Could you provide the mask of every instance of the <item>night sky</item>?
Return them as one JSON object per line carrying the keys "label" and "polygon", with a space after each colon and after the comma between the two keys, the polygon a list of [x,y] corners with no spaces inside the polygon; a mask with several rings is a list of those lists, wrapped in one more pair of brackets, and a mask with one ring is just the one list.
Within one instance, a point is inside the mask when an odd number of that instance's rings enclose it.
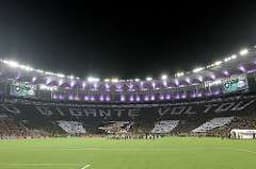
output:
{"label": "night sky", "polygon": [[0,9],[0,56],[7,59],[15,59],[22,63],[27,63],[34,67],[62,73],[78,75],[83,78],[92,75],[100,77],[143,78],[149,75],[157,77],[162,73],[173,74],[178,71],[190,70],[197,66],[202,66],[229,55],[256,42],[256,4],[238,3],[195,3],[172,3],[161,6],[154,4],[150,7],[129,7],[124,3],[118,7],[113,4],[106,6],[97,4],[93,6],[82,3],[86,1],[35,1],[11,1],[1,2]]}

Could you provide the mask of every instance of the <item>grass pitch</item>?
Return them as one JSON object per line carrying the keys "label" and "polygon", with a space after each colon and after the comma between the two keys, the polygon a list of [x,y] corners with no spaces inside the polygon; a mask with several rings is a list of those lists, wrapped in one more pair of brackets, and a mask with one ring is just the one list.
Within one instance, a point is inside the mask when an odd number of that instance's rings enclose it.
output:
{"label": "grass pitch", "polygon": [[186,138],[172,137],[155,140],[111,140],[95,138],[69,138],[55,139],[33,140],[16,140],[0,141],[0,169],[256,169],[256,141],[228,140],[222,140],[219,138]]}

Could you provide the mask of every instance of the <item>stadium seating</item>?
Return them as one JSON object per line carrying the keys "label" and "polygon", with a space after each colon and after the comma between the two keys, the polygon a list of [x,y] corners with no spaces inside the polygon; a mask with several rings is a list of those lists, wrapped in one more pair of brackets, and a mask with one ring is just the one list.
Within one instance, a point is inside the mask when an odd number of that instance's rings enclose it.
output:
{"label": "stadium seating", "polygon": [[58,125],[65,131],[70,134],[85,134],[86,132],[86,131],[83,127],[82,123],[75,121],[57,121]]}
{"label": "stadium seating", "polygon": [[198,127],[191,131],[194,133],[204,133],[212,130],[216,128],[221,127],[230,123],[231,123],[231,121],[235,118],[233,117],[217,117],[219,118],[214,118],[211,120],[204,123]]}
{"label": "stadium seating", "polygon": [[162,133],[160,134],[165,133],[170,133],[176,126],[177,128],[177,126],[179,122],[179,120],[166,120],[168,121],[163,121],[157,122],[151,132],[152,133],[160,133],[158,134]]}
{"label": "stadium seating", "polygon": [[113,122],[112,122],[109,124],[99,127],[100,130],[104,130],[107,133],[128,133],[128,132],[131,128],[133,124],[133,122],[123,121],[115,121]]}

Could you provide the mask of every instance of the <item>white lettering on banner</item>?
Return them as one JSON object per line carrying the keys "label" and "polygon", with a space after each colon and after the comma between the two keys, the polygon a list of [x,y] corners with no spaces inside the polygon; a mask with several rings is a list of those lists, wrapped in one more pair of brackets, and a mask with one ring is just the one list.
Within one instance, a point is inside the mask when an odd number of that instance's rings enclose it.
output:
{"label": "white lettering on banner", "polygon": [[77,117],[81,117],[83,115],[81,109],[79,108],[70,108],[68,109],[71,115]]}
{"label": "white lettering on banner", "polygon": [[20,114],[21,112],[17,107],[8,105],[1,105],[5,110],[11,113],[16,114]]}
{"label": "white lettering on banner", "polygon": [[109,118],[110,116],[111,118],[111,110],[109,109],[105,110],[101,109],[99,109],[99,116],[104,118],[105,119]]}
{"label": "white lettering on banner", "polygon": [[160,107],[158,110],[158,114],[161,116],[165,115],[166,113],[170,111],[170,110],[169,106],[168,108],[164,108]]}
{"label": "white lettering on banner", "polygon": [[62,111],[60,107],[56,107],[56,111],[62,116],[65,116],[64,112]]}
{"label": "white lettering on banner", "polygon": [[252,100],[247,103],[245,105],[243,101],[241,101],[230,110],[233,111],[240,111],[244,109],[256,101],[254,100]]}
{"label": "white lettering on banner", "polygon": [[192,114],[197,114],[197,112],[194,112],[192,111],[193,107],[191,106],[189,106],[184,113],[185,114],[191,115]]}
{"label": "white lettering on banner", "polygon": [[138,109],[129,109],[128,112],[128,117],[131,117],[129,118],[134,119],[138,116],[139,116],[139,113]]}
{"label": "white lettering on banner", "polygon": [[97,115],[96,109],[89,108],[91,109],[83,109],[83,111],[87,117],[91,116],[96,117]]}
{"label": "white lettering on banner", "polygon": [[216,113],[225,112],[226,112],[234,106],[236,104],[233,102],[229,103],[224,103],[219,106],[215,111]]}
{"label": "white lettering on banner", "polygon": [[203,113],[207,113],[214,107],[219,106],[216,104],[210,104],[208,105],[203,105],[207,108],[204,109]]}
{"label": "white lettering on banner", "polygon": [[169,114],[174,115],[178,115],[182,114],[182,111],[183,113],[186,108],[186,106],[181,106],[183,107],[173,107],[171,113]]}
{"label": "white lettering on banner", "polygon": [[40,106],[36,106],[36,109],[43,115],[48,116],[52,116],[53,114],[53,112],[47,107]]}
{"label": "white lettering on banner", "polygon": [[124,109],[114,109],[113,111],[117,113],[117,117],[119,117],[119,119],[122,115],[122,113],[126,110]]}

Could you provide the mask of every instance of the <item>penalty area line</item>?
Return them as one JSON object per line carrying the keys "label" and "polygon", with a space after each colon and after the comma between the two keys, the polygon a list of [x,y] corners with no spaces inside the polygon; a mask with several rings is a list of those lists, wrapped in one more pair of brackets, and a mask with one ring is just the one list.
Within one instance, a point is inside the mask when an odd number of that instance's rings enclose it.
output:
{"label": "penalty area line", "polygon": [[88,164],[86,165],[80,169],[85,169],[91,166]]}

